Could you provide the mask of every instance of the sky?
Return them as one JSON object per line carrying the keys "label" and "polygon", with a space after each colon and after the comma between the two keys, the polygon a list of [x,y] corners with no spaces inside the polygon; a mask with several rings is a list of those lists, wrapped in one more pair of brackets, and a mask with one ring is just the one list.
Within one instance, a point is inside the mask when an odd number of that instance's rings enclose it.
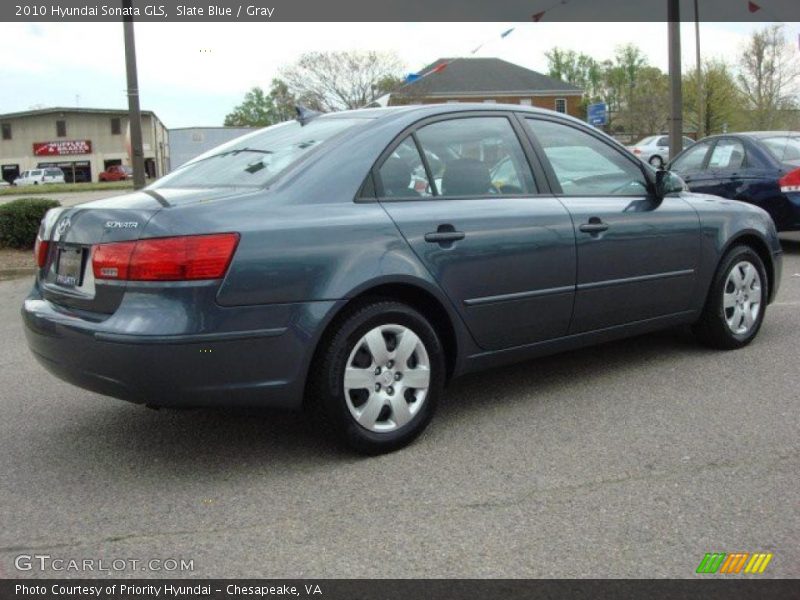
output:
{"label": "sky", "polygon": [[[308,51],[359,50],[395,51],[411,73],[441,57],[466,56],[479,44],[485,44],[475,56],[499,58],[546,73],[545,52],[555,46],[586,53],[600,60],[612,57],[616,47],[626,43],[638,44],[652,64],[667,71],[667,23],[280,23],[135,23],[141,107],[155,112],[168,128],[222,125],[225,116],[253,85],[267,88],[282,66],[286,66]],[[127,108],[122,25],[117,23],[0,23],[0,54],[7,59],[0,62],[0,114],[33,108],[55,106],[101,108]],[[702,23],[701,44],[703,58],[721,58],[734,63],[752,31],[764,27],[765,23]],[[695,66],[694,23],[682,24],[682,51],[685,70]],[[787,23],[788,38],[797,41],[800,23]],[[515,30],[504,39],[499,34],[513,26]]]}

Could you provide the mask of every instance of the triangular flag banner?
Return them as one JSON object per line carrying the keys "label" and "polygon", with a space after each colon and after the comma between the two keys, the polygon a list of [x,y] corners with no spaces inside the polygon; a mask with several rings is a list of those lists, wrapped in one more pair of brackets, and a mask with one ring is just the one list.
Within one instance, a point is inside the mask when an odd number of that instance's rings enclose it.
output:
{"label": "triangular flag banner", "polygon": [[538,22],[542,19],[546,12],[547,11],[542,11],[532,15],[532,19],[534,22]]}
{"label": "triangular flag banner", "polygon": [[501,33],[501,38],[505,38],[506,37],[512,32],[513,32],[514,28],[511,28]]}
{"label": "triangular flag banner", "polygon": [[471,54],[475,54],[477,52],[482,48],[483,44],[481,44],[471,51]]}
{"label": "triangular flag banner", "polygon": [[748,5],[748,9],[750,13],[754,13],[760,10],[762,6],[760,6],[755,3],[749,0]]}
{"label": "triangular flag banner", "polygon": [[406,76],[405,81],[407,83],[411,83],[415,81],[416,81],[422,77],[420,74],[416,73],[411,73]]}
{"label": "triangular flag banner", "polygon": [[438,73],[442,71],[447,67],[449,63],[443,63],[433,68],[430,73]]}

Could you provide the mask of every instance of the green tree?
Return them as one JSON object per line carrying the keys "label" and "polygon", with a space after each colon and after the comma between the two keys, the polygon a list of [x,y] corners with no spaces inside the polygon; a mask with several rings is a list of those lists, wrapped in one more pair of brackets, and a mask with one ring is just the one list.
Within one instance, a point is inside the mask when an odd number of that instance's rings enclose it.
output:
{"label": "green tree", "polygon": [[640,134],[657,133],[666,129],[670,109],[669,76],[656,67],[645,66],[637,68],[635,84],[629,88],[628,98],[620,116],[624,119],[627,131]]}
{"label": "green tree", "polygon": [[224,126],[255,127],[261,127],[271,125],[277,122],[275,107],[274,103],[271,97],[265,93],[263,89],[259,87],[254,87],[246,93],[242,103],[234,108],[232,112],[225,116]]}
{"label": "green tree", "polygon": [[[735,77],[727,63],[721,60],[716,59],[704,61],[702,68],[704,102],[703,107],[704,133],[708,135],[741,129],[745,100],[742,93],[737,85]],[[686,130],[698,131],[698,78],[696,69],[683,76],[684,114],[684,126]]]}

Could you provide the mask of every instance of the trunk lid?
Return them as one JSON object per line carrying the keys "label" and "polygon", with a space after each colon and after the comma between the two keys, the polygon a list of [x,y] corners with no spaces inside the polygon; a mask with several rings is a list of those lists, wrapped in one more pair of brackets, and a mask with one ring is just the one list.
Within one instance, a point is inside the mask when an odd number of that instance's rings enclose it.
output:
{"label": "trunk lid", "polygon": [[157,213],[175,207],[224,200],[253,191],[236,188],[194,188],[190,189],[170,189],[144,190],[62,209],[51,218],[45,219],[40,234],[43,240],[49,242],[47,260],[39,275],[39,281],[45,298],[59,306],[85,312],[85,317],[102,319],[114,312],[121,302],[127,285],[125,281],[96,280],[92,268],[92,254],[94,246],[105,243],[135,241],[142,237],[148,224]]}

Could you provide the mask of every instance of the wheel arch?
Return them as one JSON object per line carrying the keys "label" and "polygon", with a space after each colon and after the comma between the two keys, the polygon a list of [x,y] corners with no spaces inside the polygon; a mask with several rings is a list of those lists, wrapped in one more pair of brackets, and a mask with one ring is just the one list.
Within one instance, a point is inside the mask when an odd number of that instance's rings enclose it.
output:
{"label": "wheel arch", "polygon": [[[431,284],[412,277],[384,277],[364,284],[353,290],[329,315],[316,341],[307,370],[318,361],[320,355],[337,324],[349,314],[354,308],[372,300],[394,300],[407,304],[425,316],[434,328],[439,336],[445,351],[446,375],[448,381],[458,372],[459,354],[464,344],[464,332],[459,327],[458,319],[445,296]],[[306,390],[308,390],[308,378],[306,378]]]}
{"label": "wheel arch", "polygon": [[773,258],[768,244],[764,238],[755,230],[744,230],[738,232],[727,241],[720,254],[720,259],[727,254],[730,249],[737,245],[745,245],[751,248],[761,259],[766,271],[768,287],[768,303],[774,301],[776,276]]}

